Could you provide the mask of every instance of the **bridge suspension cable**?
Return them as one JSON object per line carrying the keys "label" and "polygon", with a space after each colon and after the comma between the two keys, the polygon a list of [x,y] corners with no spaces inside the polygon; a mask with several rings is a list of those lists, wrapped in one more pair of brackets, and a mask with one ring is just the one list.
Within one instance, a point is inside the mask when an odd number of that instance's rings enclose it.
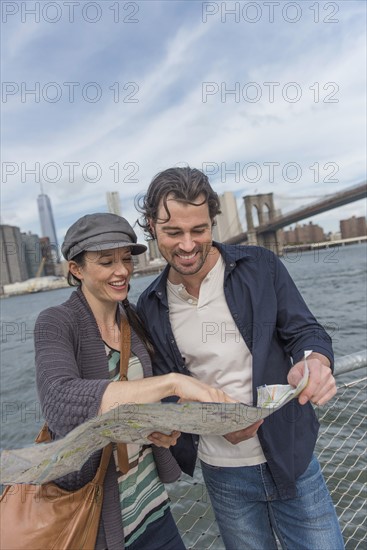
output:
{"label": "bridge suspension cable", "polygon": [[288,200],[292,201],[293,200],[314,199],[324,199],[328,197],[332,196],[336,193],[332,193],[320,195],[310,195],[296,196],[286,195],[275,193],[274,196],[283,200]]}

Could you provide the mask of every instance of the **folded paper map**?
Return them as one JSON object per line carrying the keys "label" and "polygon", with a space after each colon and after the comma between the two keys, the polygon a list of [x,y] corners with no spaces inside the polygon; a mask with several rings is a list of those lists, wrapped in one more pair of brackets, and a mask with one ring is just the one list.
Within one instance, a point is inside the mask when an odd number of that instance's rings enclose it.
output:
{"label": "folded paper map", "polygon": [[248,427],[256,421],[267,417],[298,395],[307,385],[309,372],[305,361],[304,375],[296,388],[288,385],[278,385],[262,386],[257,389],[257,407],[251,406],[241,403],[211,403],[191,402],[181,403],[123,404],[80,425],[63,438],[50,443],[35,445],[21,449],[3,451],[1,455],[1,484],[21,483],[30,483],[41,484],[58,478],[71,472],[79,470],[93,452],[104,447],[110,442],[120,442],[143,444],[150,444],[147,436],[153,432],[170,433],[174,430],[201,435],[222,435]]}

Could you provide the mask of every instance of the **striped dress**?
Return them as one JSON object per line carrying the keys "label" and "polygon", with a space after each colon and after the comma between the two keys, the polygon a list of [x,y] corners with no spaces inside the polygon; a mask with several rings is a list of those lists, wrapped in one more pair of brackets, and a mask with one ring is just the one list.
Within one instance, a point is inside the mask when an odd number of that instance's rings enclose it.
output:
{"label": "striped dress", "polygon": [[[170,505],[168,496],[163,484],[159,479],[151,447],[146,445],[128,444],[127,449],[129,460],[129,471],[125,475],[118,471],[116,450],[114,451],[116,467],[118,474],[118,484],[125,544],[126,549],[141,536],[149,525],[163,516]],[[105,344],[106,352],[108,359],[110,380],[119,380],[119,371],[120,353]],[[137,356],[132,354],[129,360],[127,379],[131,380],[143,379],[143,371],[141,363]]]}

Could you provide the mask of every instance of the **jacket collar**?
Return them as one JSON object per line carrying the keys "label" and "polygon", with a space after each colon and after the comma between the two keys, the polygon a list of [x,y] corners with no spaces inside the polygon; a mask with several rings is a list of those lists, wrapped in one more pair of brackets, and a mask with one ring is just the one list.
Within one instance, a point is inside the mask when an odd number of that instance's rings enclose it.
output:
{"label": "jacket collar", "polygon": [[[247,246],[243,245],[228,245],[214,241],[213,240],[213,245],[218,249],[224,260],[226,265],[226,273],[230,272],[235,267],[238,260],[247,259],[251,256]],[[149,295],[155,294],[166,303],[166,287],[168,275],[170,267],[168,264],[163,271],[151,285],[149,292]]]}

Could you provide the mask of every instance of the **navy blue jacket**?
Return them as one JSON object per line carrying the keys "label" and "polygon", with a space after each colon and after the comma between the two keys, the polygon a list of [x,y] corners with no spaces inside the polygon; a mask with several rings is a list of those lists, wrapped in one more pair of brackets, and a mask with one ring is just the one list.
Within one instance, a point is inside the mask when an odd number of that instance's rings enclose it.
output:
{"label": "navy blue jacket", "polygon": [[[292,365],[302,359],[306,349],[326,355],[333,365],[331,339],[309,310],[282,262],[270,251],[261,247],[229,245],[214,243],[225,260],[224,293],[231,314],[252,355],[253,363],[253,387],[254,405],[256,405],[256,387],[265,384],[287,384],[287,375]],[[266,419],[258,431],[259,440],[281,498],[293,498],[295,494],[295,479],[305,471],[311,459],[317,436],[319,424],[311,403],[301,406],[296,398]],[[137,305],[138,312],[147,329],[156,350],[153,366],[154,375],[175,372],[189,374],[175,340],[170,322],[166,288],[169,266],[160,275],[142,294]],[[198,444],[198,436],[183,433],[176,446],[171,449],[182,470],[191,475],[194,471]]]}

